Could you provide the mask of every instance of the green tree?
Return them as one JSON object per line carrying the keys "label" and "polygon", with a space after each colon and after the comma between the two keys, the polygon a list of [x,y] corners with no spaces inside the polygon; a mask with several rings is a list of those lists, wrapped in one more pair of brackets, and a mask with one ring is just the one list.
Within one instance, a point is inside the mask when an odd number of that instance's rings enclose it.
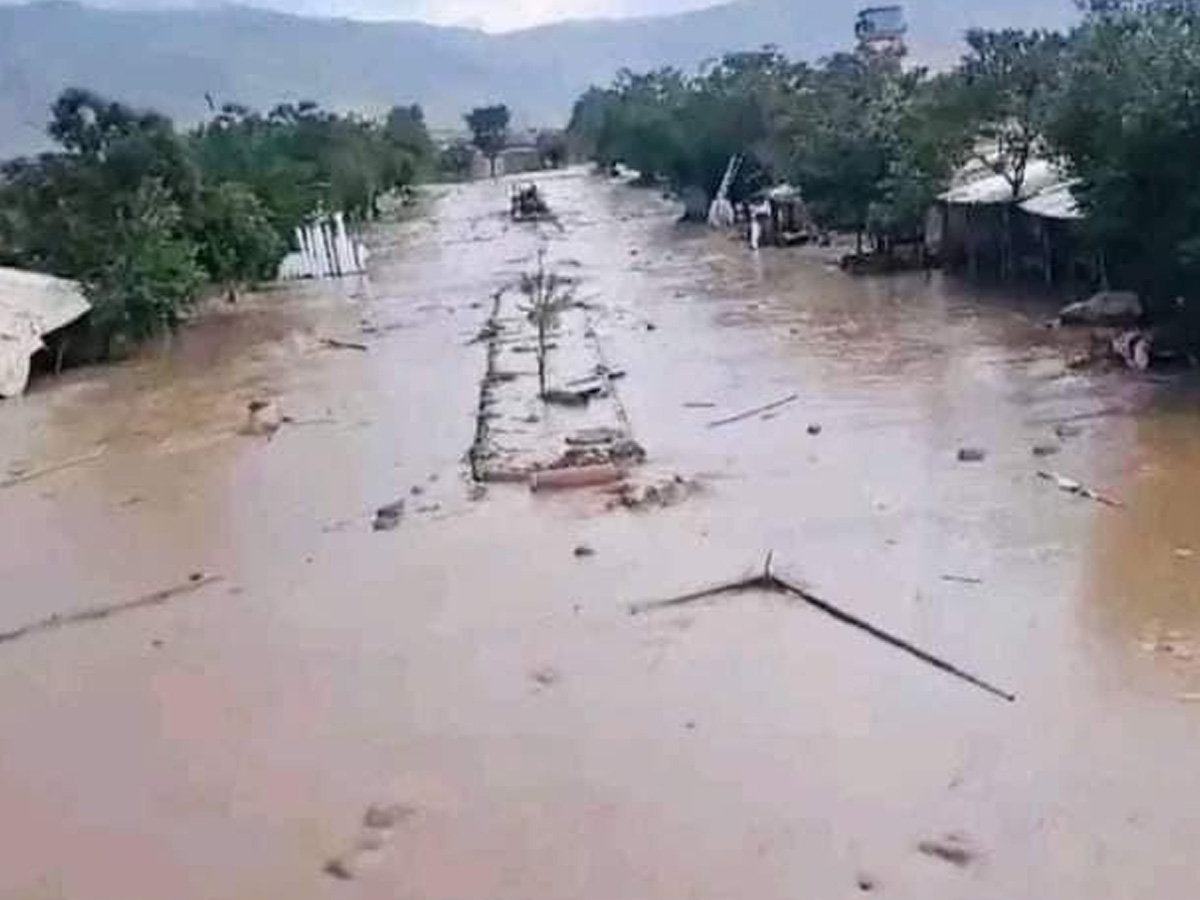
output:
{"label": "green tree", "polygon": [[594,160],[604,168],[608,168],[619,160],[613,155],[616,124],[615,120],[620,100],[615,90],[592,87],[575,102],[566,134],[571,153],[577,157]]}
{"label": "green tree", "polygon": [[212,280],[223,286],[230,302],[236,302],[238,287],[272,277],[285,251],[285,245],[270,223],[263,204],[250,188],[237,182],[226,182],[205,189],[202,196],[200,217],[194,230],[198,244],[197,259]]}
{"label": "green tree", "polygon": [[966,34],[969,51],[959,67],[962,117],[979,142],[977,157],[1009,184],[1014,201],[1021,198],[1029,162],[1045,152],[1044,133],[1061,85],[1067,38],[1055,32],[1014,30],[990,31],[974,29]]}
{"label": "green tree", "polygon": [[507,144],[510,121],[510,113],[507,106],[501,104],[475,108],[464,117],[471,132],[474,145],[488,158],[492,176],[495,176],[497,157]]}
{"label": "green tree", "polygon": [[139,341],[175,327],[184,311],[193,303],[204,276],[196,258],[197,250],[182,228],[180,209],[164,186],[155,179],[146,179],[134,193],[117,204],[110,227],[109,257],[105,263],[84,275],[85,289],[93,305],[92,323],[101,337],[106,355],[111,351],[114,339],[123,338]]}
{"label": "green tree", "polygon": [[63,148],[31,160],[19,160],[5,167],[5,184],[0,191],[0,207],[6,210],[0,230],[0,255],[15,264],[80,280],[94,305],[91,321],[103,354],[118,336],[138,340],[176,324],[184,308],[193,301],[202,273],[195,261],[196,248],[187,224],[199,204],[200,176],[184,144],[166,118],[112,102],[86,90],[68,89],[53,105],[48,131]]}
{"label": "green tree", "polygon": [[395,106],[389,112],[384,123],[384,135],[389,144],[406,155],[415,166],[425,167],[432,161],[435,149],[426,124],[424,111],[420,105],[415,104],[408,106]]}
{"label": "green tree", "polygon": [[1107,264],[1107,275],[1117,286],[1138,289],[1156,311],[1176,313],[1176,297],[1195,297],[1200,273],[1200,170],[1195,165],[1200,149],[1200,10],[1185,4],[1098,3],[1086,22],[1072,37],[1064,85],[1048,133],[1052,147],[1064,156],[1079,181],[1073,192],[1087,216],[1082,227]]}
{"label": "green tree", "polygon": [[566,135],[562,131],[554,130],[541,130],[536,136],[535,144],[543,167],[558,168],[567,163],[569,151]]}
{"label": "green tree", "polygon": [[454,141],[441,150],[438,160],[438,169],[442,176],[454,181],[460,181],[470,179],[474,157],[473,145],[465,141]]}

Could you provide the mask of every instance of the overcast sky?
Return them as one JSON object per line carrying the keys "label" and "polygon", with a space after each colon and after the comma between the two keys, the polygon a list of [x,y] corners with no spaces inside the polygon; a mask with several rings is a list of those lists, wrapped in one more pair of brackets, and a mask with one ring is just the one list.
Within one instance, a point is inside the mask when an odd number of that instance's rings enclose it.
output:
{"label": "overcast sky", "polygon": [[307,15],[336,16],[376,20],[418,20],[447,25],[466,25],[494,31],[511,30],[566,19],[662,14],[713,5],[721,0],[80,0],[86,4],[103,7],[144,9],[185,7],[203,5],[224,5],[230,2]]}
{"label": "overcast sky", "polygon": [[472,24],[492,30],[508,30],[569,18],[640,15],[673,12],[712,4],[716,0],[307,0],[325,11],[335,10],[342,14],[375,18],[416,18],[442,24]]}

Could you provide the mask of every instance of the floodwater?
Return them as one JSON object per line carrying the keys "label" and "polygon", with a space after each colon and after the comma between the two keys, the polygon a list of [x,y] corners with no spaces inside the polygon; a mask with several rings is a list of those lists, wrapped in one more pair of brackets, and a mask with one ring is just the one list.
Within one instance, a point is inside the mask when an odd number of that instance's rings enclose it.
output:
{"label": "floodwater", "polygon": [[[808,251],[751,253],[725,237],[675,227],[670,206],[652,194],[573,173],[541,180],[562,227],[508,224],[504,182],[442,190],[425,218],[377,231],[370,279],[274,292],[208,317],[133,363],[74,373],[0,409],[0,469],[23,472],[89,455],[88,461],[0,490],[0,630],[149,594],[203,573],[223,579],[163,605],[40,631],[0,645],[0,899],[259,900],[266,897],[461,900],[897,897],[1193,900],[1200,882],[1200,775],[1200,392],[1185,383],[1068,370],[1075,337],[1041,328],[1047,304],[966,289],[938,276],[851,280]],[[473,343],[497,289],[531,266],[544,246],[548,264],[578,276],[607,359],[629,372],[618,391],[651,473],[697,479],[704,489],[669,509],[609,510],[600,492],[545,495],[503,484],[472,500],[463,458],[473,438],[485,351]],[[628,604],[678,594],[758,568],[771,550],[776,572],[1017,695],[1010,705],[806,606],[749,593],[632,617]],[[291,419],[270,439],[237,434],[250,399],[273,399]],[[1118,509],[1060,491],[1037,470],[1057,471],[1125,504]],[[407,510],[396,531],[372,532],[374,509],[403,497]],[[796,393],[800,401],[720,428],[707,423]],[[363,827],[365,810],[400,803],[385,829]],[[955,864],[919,849],[930,840],[967,848]],[[323,348],[321,336],[365,341],[368,352]],[[980,464],[955,460],[963,445],[988,451]],[[1035,460],[1032,446],[1061,442],[1059,455]]]}

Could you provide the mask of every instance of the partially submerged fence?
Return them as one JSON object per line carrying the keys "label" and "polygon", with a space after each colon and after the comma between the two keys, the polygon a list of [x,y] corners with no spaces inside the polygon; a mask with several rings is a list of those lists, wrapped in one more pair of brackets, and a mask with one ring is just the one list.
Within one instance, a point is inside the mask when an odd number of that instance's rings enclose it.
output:
{"label": "partially submerged fence", "polygon": [[334,278],[364,273],[368,256],[367,248],[348,234],[342,212],[320,217],[296,229],[296,241],[299,249],[287,255],[280,265],[277,277],[281,280],[294,280],[310,278]]}

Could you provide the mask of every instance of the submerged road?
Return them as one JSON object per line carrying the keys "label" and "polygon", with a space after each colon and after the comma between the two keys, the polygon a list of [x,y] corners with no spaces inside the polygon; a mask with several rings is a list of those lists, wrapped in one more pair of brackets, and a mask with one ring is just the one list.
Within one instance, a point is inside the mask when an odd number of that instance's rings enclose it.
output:
{"label": "submerged road", "polygon": [[[1043,329],[1044,303],[964,288],[941,276],[850,280],[812,251],[748,251],[725,236],[677,228],[672,207],[652,194],[574,172],[541,180],[560,226],[509,224],[505,182],[443,189],[422,219],[377,229],[369,279],[271,292],[207,317],[130,364],[70,373],[0,412],[0,515],[0,633],[46,625],[0,645],[0,897],[4,900],[311,900],[560,900],[891,897],[1193,900],[1200,877],[1196,750],[1200,743],[1200,393],[1185,385],[1067,369],[1073,337]],[[544,248],[548,267],[574,276],[606,359],[628,373],[618,384],[622,411],[649,457],[643,475],[697,484],[677,504],[628,512],[597,490],[534,496],[522,485],[494,485],[480,498],[465,476],[486,356],[476,337],[498,290],[532,268]],[[1016,695],[1011,705],[807,606],[772,594],[741,593],[631,616],[628,608],[759,570],[771,550],[776,574]],[[196,575],[220,578],[160,603],[69,623],[47,619],[144,597]],[[272,438],[239,434],[250,400],[269,399],[290,419]],[[1125,504],[1118,509],[1061,491],[1037,471],[1059,472]],[[396,530],[372,531],[376,508],[406,499]],[[795,394],[798,401],[715,429],[708,424]],[[323,336],[367,343],[367,352],[324,347]],[[78,458],[79,464],[20,482],[40,467]],[[961,447],[986,450],[981,463],[958,462]]]}

